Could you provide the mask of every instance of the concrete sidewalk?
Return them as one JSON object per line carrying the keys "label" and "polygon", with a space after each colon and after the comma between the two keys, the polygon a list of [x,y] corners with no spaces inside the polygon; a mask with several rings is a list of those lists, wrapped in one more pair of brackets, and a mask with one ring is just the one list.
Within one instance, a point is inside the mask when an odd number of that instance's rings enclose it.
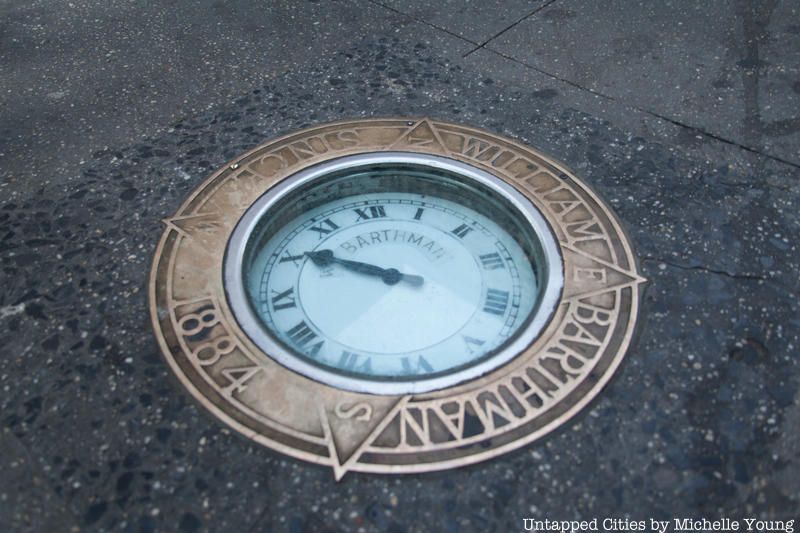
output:
{"label": "concrete sidewalk", "polygon": [[[0,256],[4,282],[0,288],[0,414],[0,528],[4,531],[105,530],[140,531],[345,531],[354,530],[425,531],[522,530],[522,519],[725,517],[795,518],[800,498],[798,318],[800,131],[800,4],[789,1],[626,2],[413,0],[286,2],[201,1],[172,3],[13,1],[0,2]],[[451,472],[394,478],[352,474],[337,485],[328,470],[293,461],[235,436],[195,405],[170,375],[150,331],[145,290],[148,265],[166,216],[217,165],[271,137],[314,123],[353,116],[426,115],[482,127],[536,146],[571,166],[614,207],[632,237],[648,285],[638,337],[616,379],[584,413],[558,433],[498,460]]]}

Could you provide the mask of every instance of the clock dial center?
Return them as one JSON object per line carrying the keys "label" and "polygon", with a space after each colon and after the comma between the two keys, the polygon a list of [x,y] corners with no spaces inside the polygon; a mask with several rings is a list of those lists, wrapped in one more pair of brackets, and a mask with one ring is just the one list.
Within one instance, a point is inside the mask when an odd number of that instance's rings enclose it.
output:
{"label": "clock dial center", "polygon": [[[384,220],[356,225],[323,241],[321,245],[334,252],[338,259],[376,266],[384,272],[398,272],[398,278],[368,274],[336,264],[321,266],[311,261],[302,268],[298,282],[300,299],[309,318],[326,336],[334,338],[351,350],[380,356],[399,355],[431,348],[454,335],[464,327],[479,306],[482,280],[477,264],[467,249],[436,228],[421,223],[388,217]],[[415,209],[414,205],[386,203],[386,209],[400,215]],[[399,275],[416,276],[411,280],[422,279],[422,283],[406,282]],[[331,301],[339,302],[335,313],[331,311]],[[388,200],[385,195],[375,201]]]}

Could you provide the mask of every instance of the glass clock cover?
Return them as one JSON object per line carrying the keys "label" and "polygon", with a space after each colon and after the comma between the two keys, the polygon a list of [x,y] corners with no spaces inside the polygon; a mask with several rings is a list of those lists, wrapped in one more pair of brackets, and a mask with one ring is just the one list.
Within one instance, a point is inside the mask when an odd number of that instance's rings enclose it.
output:
{"label": "glass clock cover", "polygon": [[353,158],[287,181],[282,190],[273,190],[253,206],[237,227],[226,265],[239,291],[232,295],[233,304],[250,317],[241,323],[264,351],[286,365],[320,381],[348,389],[379,393],[431,390],[477,376],[510,359],[534,339],[547,317],[541,318],[542,298],[552,275],[555,244],[535,208],[494,177],[461,163],[440,161],[423,165],[401,156],[387,162],[385,156],[375,161]]}

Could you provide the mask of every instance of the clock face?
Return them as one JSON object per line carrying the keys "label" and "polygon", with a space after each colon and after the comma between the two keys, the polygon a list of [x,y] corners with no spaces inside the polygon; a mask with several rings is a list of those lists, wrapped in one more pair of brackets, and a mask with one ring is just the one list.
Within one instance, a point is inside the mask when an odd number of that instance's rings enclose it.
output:
{"label": "clock face", "polygon": [[242,267],[242,282],[248,303],[262,330],[279,346],[285,362],[320,371],[308,373],[333,385],[397,382],[413,383],[453,375],[497,357],[528,326],[539,301],[542,265],[536,260],[542,256],[539,238],[529,222],[501,193],[447,171],[397,164],[350,168],[315,180],[286,194],[262,213],[247,240]]}

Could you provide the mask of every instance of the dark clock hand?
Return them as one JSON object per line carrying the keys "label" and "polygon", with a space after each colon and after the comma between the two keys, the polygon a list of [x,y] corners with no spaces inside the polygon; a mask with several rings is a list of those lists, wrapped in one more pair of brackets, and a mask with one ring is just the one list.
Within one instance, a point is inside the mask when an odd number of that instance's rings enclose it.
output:
{"label": "dark clock hand", "polygon": [[325,249],[305,253],[312,261],[316,265],[322,267],[328,266],[334,263],[339,264],[352,271],[368,275],[379,277],[388,285],[393,285],[402,280],[414,286],[421,286],[425,280],[420,276],[400,273],[397,269],[392,268],[386,269],[366,263],[338,258],[334,256],[333,250]]}

